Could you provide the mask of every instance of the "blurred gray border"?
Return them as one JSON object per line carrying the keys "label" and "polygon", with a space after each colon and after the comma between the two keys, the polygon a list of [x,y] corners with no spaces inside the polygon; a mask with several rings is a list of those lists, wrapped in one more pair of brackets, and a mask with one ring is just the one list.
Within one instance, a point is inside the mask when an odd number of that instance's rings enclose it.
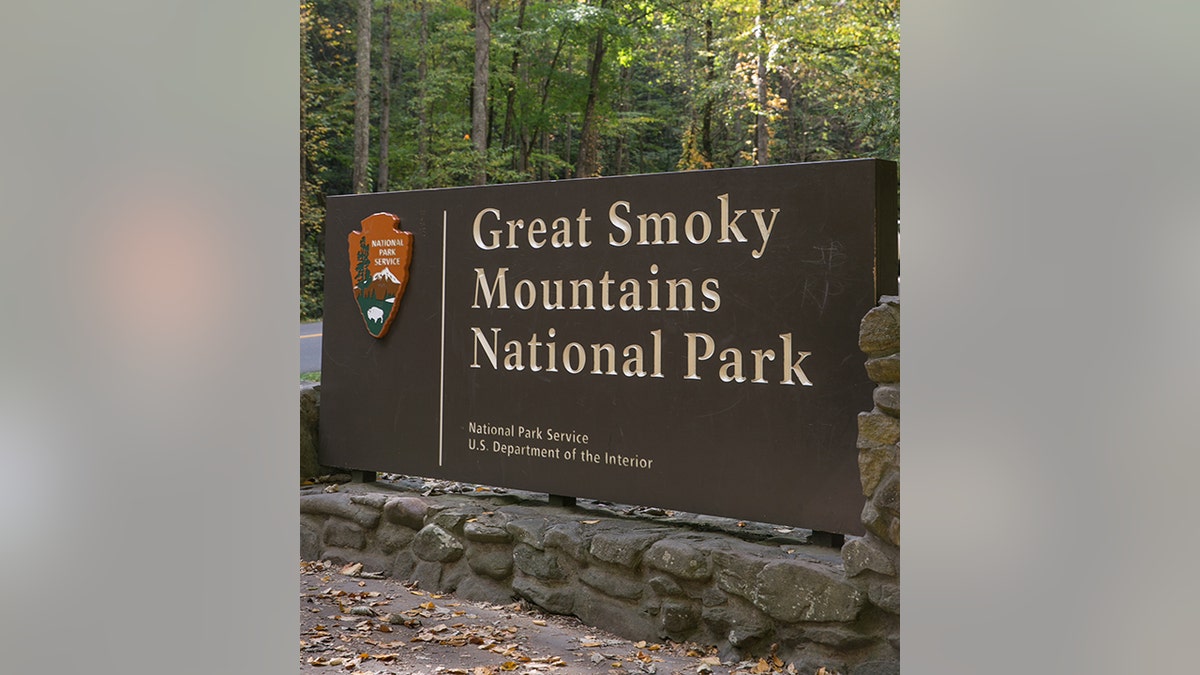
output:
{"label": "blurred gray border", "polygon": [[1200,244],[1196,218],[1199,70],[1193,46],[1197,7],[1183,3],[905,2],[902,6],[901,192],[904,373],[903,478],[902,664],[911,673],[1063,673],[1188,672],[1194,669],[1189,637],[1198,592],[1189,562],[1197,553],[1191,489],[1198,468],[1193,406],[1200,367],[1194,263]]}
{"label": "blurred gray border", "polygon": [[0,54],[0,156],[0,317],[0,465],[6,469],[0,500],[0,580],[8,590],[0,614],[3,672],[172,673],[295,673],[297,654],[298,507],[297,313],[298,309],[298,5],[294,2],[112,2],[20,3],[5,8]]}

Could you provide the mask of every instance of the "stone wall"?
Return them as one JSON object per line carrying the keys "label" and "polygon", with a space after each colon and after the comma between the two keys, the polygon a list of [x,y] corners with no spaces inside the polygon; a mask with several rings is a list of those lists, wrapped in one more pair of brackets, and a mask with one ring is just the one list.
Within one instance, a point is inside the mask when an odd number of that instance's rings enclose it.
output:
{"label": "stone wall", "polygon": [[689,641],[718,646],[725,658],[765,654],[776,644],[780,655],[806,673],[824,667],[851,675],[899,673],[899,300],[886,298],[863,319],[860,340],[870,378],[877,383],[872,411],[859,414],[859,458],[865,503],[862,517],[868,534],[847,541],[840,551],[822,546],[809,530],[647,509],[641,511],[580,499],[578,506],[550,506],[544,496],[515,492],[501,494],[485,489],[469,494],[439,494],[410,480],[344,484],[333,490],[317,484],[303,489],[300,497],[302,558],[364,563],[365,570],[418,582],[423,589],[454,593],[464,598],[501,604],[520,598],[553,613],[575,615],[585,622],[632,639]]}
{"label": "stone wall", "polygon": [[332,470],[321,465],[318,460],[318,449],[319,399],[320,385],[315,383],[305,383],[300,386],[300,479],[310,478],[332,473]]}
{"label": "stone wall", "polygon": [[900,316],[899,297],[885,296],[879,305],[864,317],[860,330],[860,349],[868,355],[866,367],[869,376],[877,385],[873,393],[874,409],[860,414],[858,443],[860,476],[866,501],[861,517],[868,534],[847,542],[842,550],[846,575],[867,588],[871,603],[898,615],[900,610],[899,574],[900,512]]}

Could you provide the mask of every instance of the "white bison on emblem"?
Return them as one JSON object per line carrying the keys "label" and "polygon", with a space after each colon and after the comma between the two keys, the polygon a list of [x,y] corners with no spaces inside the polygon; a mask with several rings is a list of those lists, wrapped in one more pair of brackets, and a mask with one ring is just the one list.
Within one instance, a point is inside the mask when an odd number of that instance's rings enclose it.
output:
{"label": "white bison on emblem", "polygon": [[384,314],[382,309],[378,307],[372,307],[367,310],[367,317],[369,321],[376,322],[382,322]]}

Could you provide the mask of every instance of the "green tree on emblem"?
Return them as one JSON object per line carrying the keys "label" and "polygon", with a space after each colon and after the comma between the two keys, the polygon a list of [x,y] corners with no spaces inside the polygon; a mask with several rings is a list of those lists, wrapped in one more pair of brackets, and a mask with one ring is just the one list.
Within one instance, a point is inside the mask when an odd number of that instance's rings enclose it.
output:
{"label": "green tree on emblem", "polygon": [[371,280],[370,272],[368,267],[369,263],[369,245],[366,237],[360,238],[360,246],[357,255],[357,261],[355,269],[355,282],[356,288],[360,291],[365,289],[369,284]]}

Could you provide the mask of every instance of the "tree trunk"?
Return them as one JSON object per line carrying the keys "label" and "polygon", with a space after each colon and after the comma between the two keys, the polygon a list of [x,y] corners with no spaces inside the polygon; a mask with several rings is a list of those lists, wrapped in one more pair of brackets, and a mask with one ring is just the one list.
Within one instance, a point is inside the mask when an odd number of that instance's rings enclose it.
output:
{"label": "tree trunk", "polygon": [[808,160],[808,142],[809,138],[807,109],[808,111],[808,98],[802,98],[800,105],[800,119],[799,123],[800,141],[800,154],[799,161],[803,162]]}
{"label": "tree trunk", "polygon": [[805,144],[805,122],[803,88],[801,83],[785,75],[783,81],[787,96],[787,105],[789,144],[789,161],[802,162],[807,161],[807,156]]}
{"label": "tree trunk", "polygon": [[[565,133],[565,165],[570,166],[572,162],[571,157],[572,159],[573,142],[572,135],[573,128],[569,117],[565,122],[566,126]],[[563,177],[569,177],[569,175]]]}
{"label": "tree trunk", "polygon": [[[537,119],[544,121],[551,81],[567,37],[567,30],[564,29],[560,35],[553,55],[549,63],[546,76],[539,85],[540,101],[540,107]],[[549,142],[549,133],[545,128],[545,123],[539,121],[538,126],[534,128],[533,133],[526,132],[527,145],[525,149],[523,162],[527,164],[529,156],[532,152],[532,145],[535,140],[540,137],[543,143],[543,154],[548,156],[550,147]],[[542,172],[542,180],[548,180],[548,169],[543,161]]]}
{"label": "tree trunk", "polygon": [[424,0],[417,0],[419,12],[419,56],[417,69],[418,85],[417,125],[418,157],[417,167],[418,175],[417,186],[423,188],[428,186],[428,134],[427,63],[428,21],[426,4]]}
{"label": "tree trunk", "polygon": [[[581,146],[576,166],[576,177],[587,177],[597,175],[599,171],[599,133],[595,118],[596,103],[599,97],[600,79],[604,54],[606,49],[604,41],[606,29],[602,27],[598,30],[589,69],[589,86],[582,125],[580,140]],[[600,8],[606,8],[609,0],[601,0]]]}
{"label": "tree trunk", "polygon": [[516,85],[519,69],[520,58],[523,47],[523,29],[527,0],[520,0],[518,17],[516,27],[516,36],[510,70],[511,78],[506,97],[505,115],[502,139],[504,145],[508,146],[514,144],[515,109],[514,111]]}
{"label": "tree trunk", "polygon": [[711,17],[706,17],[704,41],[706,56],[704,97],[701,125],[701,138],[700,147],[706,161],[713,162],[712,127],[714,89],[715,77],[715,54],[713,50],[713,22]]}
{"label": "tree trunk", "polygon": [[472,130],[474,147],[477,155],[477,163],[475,184],[482,185],[486,183],[487,138],[488,126],[488,107],[487,103],[490,67],[490,31],[491,19],[490,0],[475,0],[475,62],[472,113],[473,126]]}
{"label": "tree trunk", "polygon": [[372,0],[359,0],[357,13],[355,103],[354,112],[354,151],[352,177],[352,184],[354,193],[369,192],[367,169],[369,149],[369,105],[370,83],[370,35]]}
{"label": "tree trunk", "polygon": [[[625,66],[621,68],[620,79],[620,86],[617,103],[618,112],[627,113],[631,110],[632,106],[629,100],[632,80],[632,67]],[[617,143],[615,163],[615,175],[622,175],[628,172],[628,141],[625,133],[621,133],[617,139]]]}
{"label": "tree trunk", "polygon": [[764,165],[768,163],[768,153],[767,100],[767,48],[765,30],[763,25],[766,13],[766,0],[759,0],[759,11],[756,17],[757,66],[756,71],[757,106],[756,125],[756,140],[754,165]]}
{"label": "tree trunk", "polygon": [[391,22],[392,0],[385,0],[382,27],[381,68],[381,105],[379,129],[380,146],[379,151],[379,167],[376,187],[378,191],[388,191],[389,171],[388,165],[392,77],[391,66]]}

